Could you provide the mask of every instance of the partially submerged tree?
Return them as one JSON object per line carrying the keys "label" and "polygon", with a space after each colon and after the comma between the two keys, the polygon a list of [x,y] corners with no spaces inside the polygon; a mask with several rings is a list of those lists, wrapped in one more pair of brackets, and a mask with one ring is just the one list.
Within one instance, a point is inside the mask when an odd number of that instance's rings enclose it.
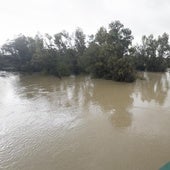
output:
{"label": "partially submerged tree", "polygon": [[[135,79],[135,72],[134,67],[132,63],[128,58],[130,57],[129,54],[129,48],[132,42],[133,36],[132,38],[131,32],[128,28],[124,28],[123,24],[122,24],[118,21],[116,21],[109,24],[109,28],[108,30],[102,26],[96,34],[95,37],[94,41],[89,45],[89,47],[86,52],[86,57],[87,55],[88,60],[90,60],[89,69],[90,67],[90,72],[96,77],[102,78],[111,79],[118,81],[127,81],[125,82],[134,81]],[[126,69],[123,64],[123,63],[126,64]],[[129,74],[129,76],[125,75]]]}
{"label": "partially submerged tree", "polygon": [[156,40],[153,35],[147,36],[149,37],[143,36],[142,39],[142,45],[138,46],[136,49],[136,68],[140,70],[144,70],[145,69],[149,71],[159,72],[163,72],[166,71],[167,67],[166,59],[169,55],[170,49],[169,42],[169,38],[168,34],[164,33],[162,36],[158,36],[158,37]]}
{"label": "partially submerged tree", "polygon": [[136,70],[161,71],[166,71],[167,67],[170,66],[170,53],[169,36],[165,33],[157,38],[152,35],[142,37],[142,44],[140,45],[132,46],[132,42],[133,38],[131,30],[127,28],[119,21],[115,21],[110,23],[107,29],[104,27],[100,27],[96,34],[88,37],[86,41],[86,36],[80,28],[77,28],[72,36],[67,32],[63,31],[58,33],[53,36],[47,34],[44,36],[37,34],[34,38],[21,35],[3,45],[0,51],[0,70],[12,70],[30,72],[43,72],[61,77],[73,74],[75,75],[83,73],[87,73],[93,75],[94,77],[114,80],[119,81],[131,82],[135,80],[136,76]]}

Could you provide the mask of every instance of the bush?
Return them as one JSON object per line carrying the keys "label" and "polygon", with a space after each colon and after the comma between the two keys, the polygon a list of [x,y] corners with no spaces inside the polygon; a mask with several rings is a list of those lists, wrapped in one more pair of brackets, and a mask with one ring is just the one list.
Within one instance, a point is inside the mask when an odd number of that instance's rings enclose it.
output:
{"label": "bush", "polygon": [[167,65],[164,58],[160,57],[151,57],[150,59],[149,57],[147,64],[146,69],[147,67],[147,71],[158,72],[165,72],[167,68]]}
{"label": "bush", "polygon": [[113,80],[117,81],[126,82],[131,82],[135,81],[136,77],[136,73],[132,62],[129,58],[124,57],[122,58],[116,60],[118,61],[116,61],[112,71],[114,72],[112,72],[113,76]]}

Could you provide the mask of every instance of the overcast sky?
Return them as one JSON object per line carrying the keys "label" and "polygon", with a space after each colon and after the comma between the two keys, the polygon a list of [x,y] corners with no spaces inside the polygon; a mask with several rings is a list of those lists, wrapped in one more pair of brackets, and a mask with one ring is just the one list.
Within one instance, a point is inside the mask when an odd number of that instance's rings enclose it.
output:
{"label": "overcast sky", "polygon": [[65,30],[71,33],[78,27],[82,28],[86,34],[94,34],[98,30],[101,25],[107,27],[110,22],[115,20],[119,20],[127,27],[131,29],[133,34],[135,38],[135,42],[139,41],[142,35],[146,34],[147,35],[152,33],[155,35],[161,34],[164,32],[170,33],[170,0],[0,0],[0,44],[4,43],[8,39],[12,38],[20,33],[33,36],[38,32],[43,34],[45,33],[54,34],[63,30]]}

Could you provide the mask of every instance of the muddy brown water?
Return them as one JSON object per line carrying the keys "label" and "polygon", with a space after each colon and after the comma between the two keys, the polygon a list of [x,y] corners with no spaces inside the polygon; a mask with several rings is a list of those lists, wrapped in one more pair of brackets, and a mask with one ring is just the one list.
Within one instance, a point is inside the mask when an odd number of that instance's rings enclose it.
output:
{"label": "muddy brown water", "polygon": [[147,80],[138,80],[134,83],[120,83],[106,80],[92,79],[88,76],[70,77],[60,80],[52,76],[36,75],[24,75],[4,72],[0,72],[0,169],[5,170],[157,170],[164,164],[170,161],[170,73],[140,73]]}

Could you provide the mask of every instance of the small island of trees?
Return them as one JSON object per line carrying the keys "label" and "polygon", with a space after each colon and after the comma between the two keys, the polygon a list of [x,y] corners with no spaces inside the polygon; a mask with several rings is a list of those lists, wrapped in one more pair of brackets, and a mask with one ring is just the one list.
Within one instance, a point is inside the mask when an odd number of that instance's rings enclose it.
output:
{"label": "small island of trees", "polygon": [[142,41],[141,45],[132,45],[133,38],[131,30],[127,28],[119,21],[114,21],[109,24],[108,29],[101,27],[95,35],[87,36],[83,33],[82,29],[78,28],[72,35],[65,31],[58,33],[53,36],[47,34],[44,36],[38,34],[33,38],[28,36],[20,35],[16,38],[4,44],[0,50],[0,70],[27,72],[42,72],[54,75],[59,77],[68,76],[72,74],[76,75],[81,74],[89,74],[97,78],[109,79],[117,81],[128,82],[133,82],[136,78],[136,71],[143,71],[145,70],[155,72],[165,72],[170,65],[170,54],[169,35],[166,33],[156,38],[152,35],[142,37]]}

